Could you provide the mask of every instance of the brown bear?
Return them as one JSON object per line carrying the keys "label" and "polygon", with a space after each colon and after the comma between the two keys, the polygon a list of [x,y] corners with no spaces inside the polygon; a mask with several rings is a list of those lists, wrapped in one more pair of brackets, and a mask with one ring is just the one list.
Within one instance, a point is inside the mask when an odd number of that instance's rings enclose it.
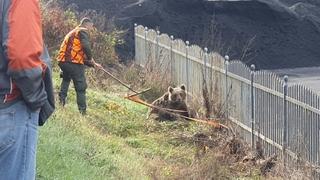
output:
{"label": "brown bear", "polygon": [[161,108],[176,110],[180,111],[179,112],[171,113],[163,109],[152,108],[150,115],[153,113],[158,114],[158,118],[156,119],[163,120],[176,120],[177,116],[175,114],[178,114],[184,116],[189,117],[189,110],[186,102],[186,98],[187,94],[185,85],[181,85],[180,87],[176,87],[174,88],[170,86],[165,94],[159,98],[155,100],[152,104],[154,106]]}

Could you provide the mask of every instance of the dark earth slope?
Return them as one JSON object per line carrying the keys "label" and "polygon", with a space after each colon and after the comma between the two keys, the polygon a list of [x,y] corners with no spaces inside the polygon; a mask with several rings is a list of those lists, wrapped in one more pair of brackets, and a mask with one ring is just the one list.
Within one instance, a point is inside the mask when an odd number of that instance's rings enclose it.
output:
{"label": "dark earth slope", "polygon": [[311,66],[320,66],[320,1],[314,0],[280,0],[246,0],[232,1],[178,0],[71,0],[65,0],[66,4],[76,3],[80,10],[89,8],[104,11],[108,17],[115,17],[115,21],[118,27],[131,29],[126,38],[128,43],[126,47],[119,47],[119,51],[124,56],[132,56],[133,52],[133,23],[141,24],[151,28],[158,28],[160,31],[191,42],[218,52],[222,54],[227,54],[233,59],[240,59],[248,64],[256,64],[258,68],[268,69],[287,68]]}

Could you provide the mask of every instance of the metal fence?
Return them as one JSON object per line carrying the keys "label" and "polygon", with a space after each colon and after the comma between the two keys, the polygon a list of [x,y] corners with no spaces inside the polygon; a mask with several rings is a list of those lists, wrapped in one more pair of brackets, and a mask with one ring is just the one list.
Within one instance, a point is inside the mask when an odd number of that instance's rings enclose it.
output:
{"label": "metal fence", "polygon": [[288,81],[287,77],[281,78],[275,74],[267,71],[255,71],[254,65],[248,67],[240,61],[229,61],[228,57],[223,57],[216,53],[208,53],[206,47],[204,50],[195,45],[190,46],[188,41],[186,42],[153,30],[149,30],[145,27],[135,25],[135,41],[136,63],[144,67],[148,63],[160,64],[164,72],[169,72],[175,84],[185,84],[189,92],[196,96],[201,97],[202,89],[205,81],[211,93],[218,97],[215,99],[216,103],[223,104],[226,110],[226,115],[236,127],[236,131],[240,136],[254,147],[254,144],[258,138],[262,141],[265,155],[279,154],[284,160],[289,159],[297,162],[301,160],[305,160],[316,169],[320,164],[320,149],[319,145],[320,127],[320,97],[307,87],[299,84],[288,85]]}

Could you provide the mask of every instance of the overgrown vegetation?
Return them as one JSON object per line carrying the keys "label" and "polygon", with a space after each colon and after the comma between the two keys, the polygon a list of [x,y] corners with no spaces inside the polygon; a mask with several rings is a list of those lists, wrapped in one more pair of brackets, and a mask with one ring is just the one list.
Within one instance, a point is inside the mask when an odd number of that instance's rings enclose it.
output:
{"label": "overgrown vegetation", "polygon": [[150,103],[158,97],[160,97],[166,92],[167,92],[169,85],[174,86],[174,85],[171,80],[171,77],[169,73],[162,73],[160,69],[162,69],[160,64],[154,65],[150,65],[148,62],[144,69],[143,68],[133,64],[127,68],[122,72],[124,76],[124,79],[131,84],[136,88],[140,88],[145,89],[150,88],[150,90],[140,96]]}
{"label": "overgrown vegetation", "polygon": [[[166,122],[159,122],[152,120],[146,120],[147,108],[121,98],[126,94],[121,88],[116,90],[110,88],[103,91],[90,89],[88,93],[88,115],[84,117],[79,114],[77,109],[74,90],[70,91],[67,105],[64,109],[59,106],[56,112],[44,127],[40,129],[39,138],[37,166],[38,179],[211,179],[231,179],[235,177],[259,177],[254,167],[249,168],[253,170],[244,169],[234,172],[236,168],[230,166],[230,162],[223,160],[220,155],[225,149],[217,151],[219,148],[223,148],[226,141],[220,141],[223,132],[213,131],[210,127],[186,121]],[[55,72],[55,88],[58,88],[60,80]],[[199,135],[204,133],[204,140]]]}
{"label": "overgrown vegetation", "polygon": [[119,60],[116,54],[115,50],[115,46],[119,44],[124,43],[121,39],[123,32],[115,28],[111,19],[107,19],[103,13],[92,10],[88,10],[79,12],[69,7],[63,8],[59,1],[42,1],[41,10],[42,8],[42,15],[43,29],[45,41],[54,60],[61,44],[66,34],[73,29],[78,25],[80,20],[84,17],[88,17],[92,19],[95,27],[90,33],[92,44],[92,49],[94,57],[96,61],[105,65],[114,65],[118,64]]}

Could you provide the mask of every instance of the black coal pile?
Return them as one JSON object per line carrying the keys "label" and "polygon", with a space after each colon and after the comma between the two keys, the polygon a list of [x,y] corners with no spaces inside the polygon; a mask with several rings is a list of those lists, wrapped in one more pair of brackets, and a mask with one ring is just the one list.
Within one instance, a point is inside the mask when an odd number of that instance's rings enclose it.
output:
{"label": "black coal pile", "polygon": [[223,55],[227,54],[233,59],[239,59],[249,65],[254,64],[261,69],[271,69],[301,67],[312,66],[320,66],[320,0],[65,0],[67,4],[74,3],[81,9],[94,9],[103,11],[109,17],[114,17],[117,26],[130,30],[126,38],[127,45],[119,48],[119,52],[124,56],[133,56],[133,24],[137,23],[151,28],[158,29],[163,33],[167,33],[181,39],[187,40],[202,47],[207,47],[212,51],[217,51]]}

